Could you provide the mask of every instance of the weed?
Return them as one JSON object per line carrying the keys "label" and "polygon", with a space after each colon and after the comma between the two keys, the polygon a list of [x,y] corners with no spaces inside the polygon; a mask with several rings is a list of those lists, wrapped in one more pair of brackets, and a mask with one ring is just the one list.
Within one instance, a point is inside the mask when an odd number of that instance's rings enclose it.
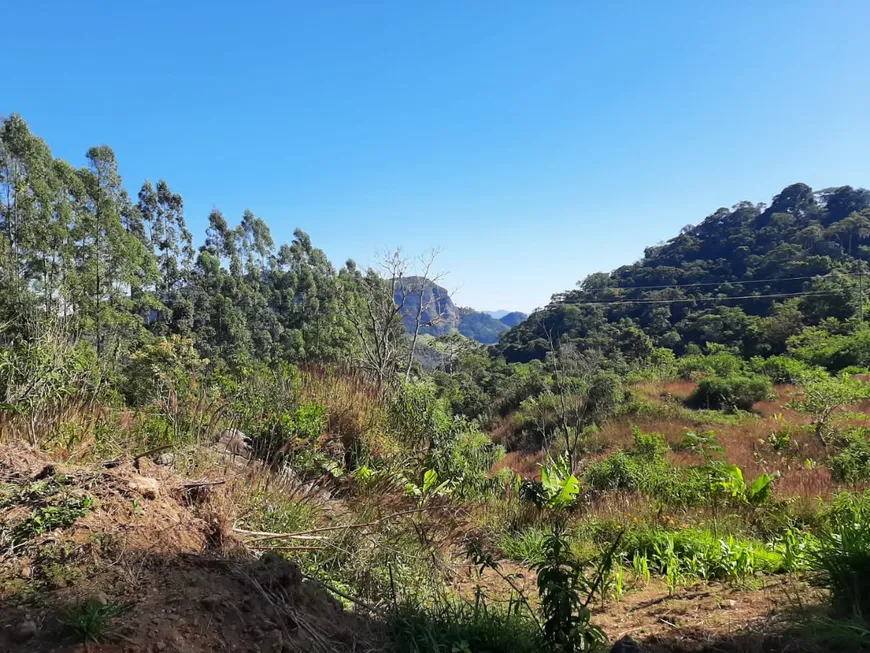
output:
{"label": "weed", "polygon": [[503,535],[498,541],[498,547],[506,557],[521,563],[531,565],[538,564],[544,560],[547,534],[543,529],[533,527],[517,532]]}
{"label": "weed", "polygon": [[538,632],[534,622],[517,603],[510,604],[506,609],[486,605],[483,598],[471,605],[458,600],[445,599],[428,606],[412,603],[403,604],[387,619],[388,635],[397,653],[469,653],[479,651],[487,651],[491,653],[535,653],[540,650]]}
{"label": "weed", "polygon": [[836,445],[840,448],[839,452],[829,457],[827,463],[831,470],[832,478],[843,482],[854,483],[870,480],[870,442],[864,429],[853,429],[839,434],[832,442],[836,441]]}
{"label": "weed", "polygon": [[651,571],[663,576],[672,592],[685,578],[693,578],[729,581],[744,585],[749,576],[758,571],[773,573],[784,570],[782,552],[752,541],[739,539],[732,536],[722,539],[713,536],[710,532],[698,529],[686,529],[674,532],[644,528],[627,533],[622,549],[624,555],[632,558],[636,576],[644,576]]}
{"label": "weed", "polygon": [[856,497],[849,495],[842,495],[837,498],[834,508],[829,516],[829,525],[818,535],[818,546],[810,552],[810,566],[815,571],[814,583],[830,590],[833,607],[838,614],[865,620],[870,619],[870,504],[865,497]]}
{"label": "weed", "polygon": [[545,464],[541,466],[541,483],[526,482],[524,486],[524,495],[539,507],[544,507],[556,510],[563,510],[575,505],[580,489],[579,481],[572,472],[570,458],[564,451],[560,457],[554,458],[548,456]]}
{"label": "weed", "polygon": [[782,555],[782,567],[784,571],[791,572],[803,570],[808,567],[812,550],[817,544],[816,538],[806,531],[801,530],[790,525],[784,533],[778,547]]}
{"label": "weed", "polygon": [[55,505],[37,507],[23,520],[9,529],[8,540],[9,546],[19,546],[33,539],[38,536],[54,530],[69,527],[93,508],[95,504],[94,500],[91,496],[75,497],[67,496]]}
{"label": "weed", "polygon": [[618,565],[615,565],[610,575],[612,579],[612,583],[611,592],[614,599],[617,603],[621,601],[624,593],[624,571],[622,567]]}
{"label": "weed", "polygon": [[651,577],[648,558],[646,554],[642,554],[639,552],[635,552],[632,558],[632,567],[636,582],[641,581],[642,580],[644,584],[649,584]]}
{"label": "weed", "polygon": [[119,602],[111,600],[105,602],[101,602],[95,599],[89,599],[72,607],[62,623],[65,628],[77,641],[98,643],[105,638],[109,632],[112,620],[126,612],[128,606]]}

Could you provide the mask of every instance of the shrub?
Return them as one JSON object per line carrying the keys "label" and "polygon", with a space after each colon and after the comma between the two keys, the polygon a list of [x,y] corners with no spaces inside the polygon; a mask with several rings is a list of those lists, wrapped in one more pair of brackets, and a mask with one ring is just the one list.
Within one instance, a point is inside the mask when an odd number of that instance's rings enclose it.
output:
{"label": "shrub", "polygon": [[70,405],[81,405],[95,398],[102,388],[100,367],[94,348],[84,340],[75,342],[58,328],[49,326],[31,328],[23,339],[13,341],[0,349],[0,410],[10,416],[26,416],[23,425],[33,445],[54,432],[60,412]]}
{"label": "shrub", "polygon": [[534,565],[543,561],[545,554],[545,545],[548,534],[542,529],[533,527],[516,532],[503,535],[498,539],[498,547],[505,556],[518,562],[529,565]]}
{"label": "shrub", "polygon": [[705,475],[695,468],[678,469],[672,466],[663,455],[660,445],[656,445],[653,454],[630,451],[618,450],[602,460],[589,466],[583,479],[592,492],[621,491],[633,492],[637,491],[651,497],[665,505],[684,507],[696,505],[704,501],[708,493]]}
{"label": "shrub", "polygon": [[757,376],[739,376],[734,375],[723,377],[716,376],[702,379],[690,398],[690,402],[694,407],[729,411],[738,410],[749,411],[755,402],[769,400],[774,396],[771,381],[767,377]]}
{"label": "shrub", "polygon": [[839,373],[841,375],[853,376],[858,375],[864,375],[870,373],[870,370],[866,367],[851,365],[853,366],[848,366],[840,370]]}
{"label": "shrub", "polygon": [[488,493],[496,487],[500,481],[490,476],[490,470],[504,455],[504,448],[493,443],[488,435],[479,430],[475,422],[459,417],[450,422],[449,428],[434,437],[426,464],[436,471],[440,478],[453,483],[453,494],[459,498],[470,498]]}
{"label": "shrub", "polygon": [[[833,323],[826,323],[821,326],[807,327],[799,334],[788,339],[788,350],[792,355],[813,365],[822,366],[833,372],[854,367],[864,368],[870,365],[870,327],[865,323],[846,323],[834,321]],[[845,327],[845,332],[836,332]]]}
{"label": "shrub", "polygon": [[797,384],[809,378],[822,379],[828,375],[822,368],[813,367],[802,361],[785,356],[773,356],[766,359],[759,357],[753,357],[750,362],[750,366],[753,372],[768,377],[775,384]]}
{"label": "shrub", "polygon": [[831,378],[821,381],[809,383],[804,387],[804,392],[801,398],[790,401],[790,407],[813,416],[816,435],[824,444],[832,434],[833,430],[831,424],[832,420],[836,413],[842,412],[845,407],[860,400],[867,398],[870,393],[870,384],[846,376],[839,378]]}
{"label": "shrub", "polygon": [[[600,585],[601,577],[589,581],[585,575],[584,565],[574,559],[561,530],[557,526],[545,541],[544,558],[536,567],[538,592],[540,597],[543,628],[544,650],[566,653],[599,649],[606,643],[606,636],[600,628],[592,624],[588,602]],[[610,566],[611,560],[609,554],[599,571],[603,571]]]}
{"label": "shrub", "polygon": [[198,376],[209,362],[200,358],[191,339],[173,335],[168,338],[161,338],[143,347],[132,354],[130,363],[125,370],[124,396],[131,405],[139,406],[158,401],[176,401],[190,394]]}
{"label": "shrub", "polygon": [[677,372],[680,377],[686,379],[692,378],[697,374],[708,374],[720,376],[729,376],[742,374],[745,369],[745,362],[739,357],[729,352],[718,352],[708,355],[690,355],[680,358],[677,362]]}
{"label": "shrub", "polygon": [[863,429],[856,429],[840,436],[838,442],[842,447],[838,453],[829,457],[827,463],[835,480],[848,483],[855,483],[870,480],[870,443]]}
{"label": "shrub", "polygon": [[644,433],[638,428],[635,425],[632,430],[634,450],[638,455],[654,459],[663,456],[669,449],[663,435],[656,433]]}
{"label": "shrub", "polygon": [[838,497],[832,510],[828,516],[828,524],[818,536],[818,546],[811,554],[811,567],[815,572],[814,583],[829,590],[833,607],[839,615],[857,617],[864,620],[870,619],[870,497],[844,494]]}
{"label": "shrub", "polygon": [[639,491],[665,504],[684,507],[697,504],[704,498],[706,491],[704,474],[694,468],[678,469],[671,465],[665,455],[669,449],[662,435],[645,433],[633,427],[633,451],[618,450],[602,460],[589,466],[584,477],[585,482],[591,490],[596,492],[615,491]]}
{"label": "shrub", "polygon": [[637,463],[632,457],[630,453],[623,450],[618,450],[602,460],[589,466],[584,478],[591,490],[600,492],[617,490],[634,491],[639,489],[641,472]]}

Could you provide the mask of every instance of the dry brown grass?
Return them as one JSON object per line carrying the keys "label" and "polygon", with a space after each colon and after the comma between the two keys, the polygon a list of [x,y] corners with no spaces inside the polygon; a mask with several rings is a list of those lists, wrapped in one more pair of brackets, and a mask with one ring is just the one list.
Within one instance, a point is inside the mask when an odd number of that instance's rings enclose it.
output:
{"label": "dry brown grass", "polygon": [[364,375],[356,371],[327,369],[322,367],[310,367],[303,370],[302,399],[322,405],[327,413],[326,439],[339,442],[348,456],[352,456],[360,444],[373,455],[384,456],[391,452],[392,444],[384,429],[385,419],[384,408],[375,385]]}
{"label": "dry brown grass", "polygon": [[[781,472],[776,488],[778,496],[812,500],[831,497],[841,486],[833,480],[824,464],[829,452],[809,427],[812,421],[811,417],[791,409],[788,404],[802,393],[798,386],[776,386],[776,399],[755,404],[753,410],[754,416],[748,416],[734,423],[722,423],[718,420],[705,420],[705,413],[682,408],[682,400],[691,394],[696,386],[693,381],[643,382],[633,386],[632,390],[663,410],[668,417],[641,415],[622,415],[607,422],[589,442],[590,453],[584,459],[590,462],[598,461],[618,449],[632,447],[632,426],[644,432],[661,434],[672,449],[667,456],[676,467],[696,466],[702,462],[699,457],[678,448],[687,431],[713,431],[723,449],[724,458],[730,463],[740,466],[749,482],[763,473]],[[537,465],[544,456],[515,452],[505,457],[498,467],[510,467],[525,477],[535,477],[539,472]],[[771,433],[788,428],[791,444],[785,451],[776,452],[770,441]],[[870,427],[870,419],[852,415],[842,422],[851,426]],[[844,409],[851,413],[870,413],[870,401],[864,401]],[[500,424],[500,432],[510,430],[510,420]]]}
{"label": "dry brown grass", "polygon": [[543,451],[535,453],[518,451],[508,453],[499,461],[493,466],[493,472],[506,468],[510,468],[524,478],[531,479],[540,477],[540,464],[544,463],[545,455]]}

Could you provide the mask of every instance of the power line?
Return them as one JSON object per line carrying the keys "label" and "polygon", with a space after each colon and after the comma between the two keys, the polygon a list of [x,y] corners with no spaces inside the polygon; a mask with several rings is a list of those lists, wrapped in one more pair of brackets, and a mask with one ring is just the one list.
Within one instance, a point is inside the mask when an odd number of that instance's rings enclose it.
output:
{"label": "power line", "polygon": [[[643,290],[694,287],[707,286],[718,286],[728,284],[756,284],[772,282],[777,282],[814,279],[821,279],[838,276],[832,273],[821,275],[816,275],[762,279],[755,280],[735,281],[728,280],[713,282],[703,282],[684,284],[676,284],[641,286],[629,286],[609,287],[601,289],[606,291],[613,290],[617,291],[622,290]],[[847,276],[856,276],[860,273],[849,272],[837,274]]]}
{"label": "power line", "polygon": [[838,293],[827,291],[807,291],[809,292],[782,293],[759,295],[750,295],[723,297],[704,297],[658,300],[651,299],[625,300],[573,301],[567,298],[554,304],[588,305],[609,305],[632,304],[664,304],[709,302],[776,298],[788,298],[810,296],[838,296]]}

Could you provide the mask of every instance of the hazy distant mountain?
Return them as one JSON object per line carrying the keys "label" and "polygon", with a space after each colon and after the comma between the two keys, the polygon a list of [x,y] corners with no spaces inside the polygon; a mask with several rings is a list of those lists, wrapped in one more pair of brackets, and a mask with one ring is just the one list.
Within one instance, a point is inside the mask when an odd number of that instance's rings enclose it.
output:
{"label": "hazy distant mountain", "polygon": [[489,344],[497,343],[502,332],[508,330],[509,326],[505,324],[486,313],[475,311],[469,308],[460,308],[460,320],[457,328],[461,334],[480,343]]}
{"label": "hazy distant mountain", "polygon": [[447,290],[428,280],[420,277],[405,277],[397,286],[395,292],[395,300],[398,305],[404,296],[404,303],[401,313],[406,328],[410,333],[415,325],[417,311],[422,303],[424,309],[422,317],[422,324],[433,324],[422,331],[434,335],[442,335],[455,329],[460,319],[459,311],[451,299]]}
{"label": "hazy distant mountain", "polygon": [[514,311],[506,314],[500,317],[499,321],[508,327],[513,327],[524,321],[528,316],[527,314],[518,311]]}
{"label": "hazy distant mountain", "polygon": [[[446,289],[420,277],[406,277],[396,291],[396,302],[400,303],[404,294],[404,305],[401,313],[406,328],[409,332],[413,330],[417,312],[422,302],[424,309],[422,320],[423,324],[432,324],[422,328],[420,332],[437,336],[456,331],[469,338],[484,344],[498,343],[499,334],[507,330],[510,326],[486,313],[476,311],[470,308],[459,308],[455,306]],[[503,315],[509,314],[504,310]]]}
{"label": "hazy distant mountain", "polygon": [[485,313],[498,320],[509,314],[512,311],[504,310],[496,310],[494,311],[482,311]]}

